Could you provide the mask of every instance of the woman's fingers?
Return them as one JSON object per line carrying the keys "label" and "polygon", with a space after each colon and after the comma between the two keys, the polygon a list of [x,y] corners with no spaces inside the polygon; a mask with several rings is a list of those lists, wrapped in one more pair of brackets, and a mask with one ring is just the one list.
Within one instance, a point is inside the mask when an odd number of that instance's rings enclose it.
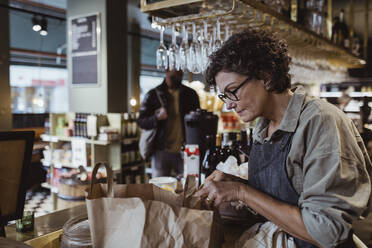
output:
{"label": "woman's fingers", "polygon": [[210,176],[205,179],[205,182],[210,181],[223,181],[225,177],[225,173],[222,172],[218,170],[215,170]]}
{"label": "woman's fingers", "polygon": [[199,197],[204,198],[208,196],[209,192],[209,191],[205,185],[204,187],[200,188],[194,195],[195,197]]}
{"label": "woman's fingers", "polygon": [[233,181],[206,181],[204,185],[200,190],[196,192],[194,196],[202,198],[207,209],[211,209],[214,207],[218,207],[222,202],[229,201],[234,201],[239,200],[239,191],[241,187],[241,183]]}

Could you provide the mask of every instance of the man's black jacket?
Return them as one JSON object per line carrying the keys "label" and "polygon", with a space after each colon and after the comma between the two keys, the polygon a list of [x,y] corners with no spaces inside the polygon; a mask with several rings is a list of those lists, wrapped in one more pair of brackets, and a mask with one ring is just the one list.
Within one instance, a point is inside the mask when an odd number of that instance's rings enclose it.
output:
{"label": "man's black jacket", "polygon": [[[157,128],[157,133],[155,139],[155,150],[163,150],[165,146],[165,140],[166,120],[157,120],[156,116],[155,111],[161,107],[161,103],[158,99],[155,89],[159,91],[159,95],[163,102],[167,111],[169,111],[168,103],[171,96],[168,90],[167,84],[163,80],[163,83],[155,88],[150,90],[145,96],[141,104],[139,117],[138,121],[138,125],[143,129],[152,129]],[[197,93],[192,89],[183,85],[181,85],[179,89],[179,109],[181,117],[183,134],[183,138],[185,137],[184,116],[190,112],[190,111],[195,110],[200,107],[199,99]]]}

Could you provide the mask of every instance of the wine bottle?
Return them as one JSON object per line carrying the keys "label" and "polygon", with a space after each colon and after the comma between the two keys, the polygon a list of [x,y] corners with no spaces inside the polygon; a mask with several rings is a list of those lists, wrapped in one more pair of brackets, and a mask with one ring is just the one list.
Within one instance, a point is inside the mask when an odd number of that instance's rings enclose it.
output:
{"label": "wine bottle", "polygon": [[344,43],[345,41],[348,37],[348,32],[349,34],[348,28],[344,21],[344,10],[341,10],[339,16],[340,17],[335,17],[334,24],[332,28],[332,36],[331,38],[333,43],[344,46]]}
{"label": "wine bottle", "polygon": [[213,172],[212,167],[213,167],[211,163],[212,158],[212,154],[215,147],[215,139],[214,135],[206,135],[206,151],[201,165],[199,179],[201,180],[201,184],[203,183],[205,178],[207,177]]}

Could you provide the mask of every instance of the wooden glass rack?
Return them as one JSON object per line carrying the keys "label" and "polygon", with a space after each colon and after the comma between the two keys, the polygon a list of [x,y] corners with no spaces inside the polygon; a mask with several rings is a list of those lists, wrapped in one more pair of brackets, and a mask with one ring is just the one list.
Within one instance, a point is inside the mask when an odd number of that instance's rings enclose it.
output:
{"label": "wooden glass rack", "polygon": [[327,67],[332,70],[339,68],[359,68],[365,66],[365,61],[356,56],[343,47],[334,44],[328,39],[319,35],[316,33],[293,21],[256,0],[229,0],[225,1],[197,0],[163,0],[157,1],[141,0],[141,10],[153,16],[156,23],[161,26],[169,27],[174,24],[179,29],[182,24],[186,24],[189,30],[191,27],[191,23],[195,22],[200,29],[205,19],[208,24],[208,28],[214,26],[218,17],[221,21],[221,34],[224,34],[224,25],[227,24],[232,32],[236,32],[248,26],[252,27],[263,28],[271,32],[275,32],[280,38],[285,39],[288,43],[291,56],[302,61],[310,61],[323,68]]}

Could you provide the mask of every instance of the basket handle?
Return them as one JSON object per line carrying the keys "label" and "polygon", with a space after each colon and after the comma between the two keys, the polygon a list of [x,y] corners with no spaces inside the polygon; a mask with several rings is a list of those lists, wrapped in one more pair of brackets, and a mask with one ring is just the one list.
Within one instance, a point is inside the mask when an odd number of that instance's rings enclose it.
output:
{"label": "basket handle", "polygon": [[105,167],[107,175],[107,193],[108,197],[113,198],[114,198],[113,187],[113,182],[112,169],[108,166],[107,162],[97,162],[94,167],[92,174],[92,177],[90,185],[90,193],[92,193],[93,189],[93,185],[97,184],[97,180],[96,175],[98,171],[102,164]]}

